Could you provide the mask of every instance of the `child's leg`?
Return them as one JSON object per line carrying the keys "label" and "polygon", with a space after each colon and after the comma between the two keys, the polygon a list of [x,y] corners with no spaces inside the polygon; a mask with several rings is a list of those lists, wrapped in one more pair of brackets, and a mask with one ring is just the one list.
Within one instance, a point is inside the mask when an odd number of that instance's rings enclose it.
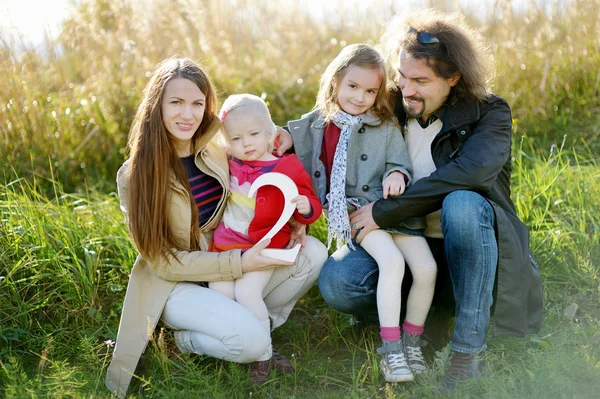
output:
{"label": "child's leg", "polygon": [[404,259],[400,251],[394,242],[392,235],[382,230],[374,230],[366,235],[360,245],[376,260],[379,270],[379,274],[376,297],[380,324],[380,332],[383,343],[378,352],[382,355],[381,370],[386,381],[391,382],[411,381],[414,377],[405,358],[404,349],[400,337],[400,328],[399,324],[401,303],[401,287],[405,269]]}
{"label": "child's leg", "polygon": [[436,264],[425,238],[402,235],[394,235],[394,241],[404,256],[409,266],[413,276],[413,282],[409,292],[406,308],[407,312],[403,327],[402,339],[409,367],[417,373],[426,371],[428,368],[423,356],[421,348],[421,336],[424,330],[424,324],[432,301],[435,285],[437,270]]}
{"label": "child's leg", "polygon": [[377,289],[377,300],[379,319],[381,327],[394,327],[399,326],[401,303],[401,287],[404,274],[405,263],[402,254],[394,242],[391,234],[382,230],[374,230],[366,235],[360,245],[376,260],[379,270],[379,275]]}
{"label": "child's leg", "polygon": [[413,282],[409,292],[406,308],[406,321],[413,325],[419,326],[423,326],[429,311],[434,293],[437,270],[436,262],[424,237],[420,237],[395,234],[394,241],[405,259],[411,271],[413,278]]}
{"label": "child's leg", "polygon": [[[242,277],[236,280],[235,289],[235,293],[236,301],[248,309],[252,313],[253,313],[269,333],[271,329],[268,310],[263,300],[263,289],[267,284],[273,273],[274,269],[245,273]],[[271,359],[272,354],[272,349],[270,346],[263,356],[258,361]]]}
{"label": "child's leg", "polygon": [[214,282],[209,282],[209,288],[221,293],[222,294],[235,301],[235,281],[216,281]]}

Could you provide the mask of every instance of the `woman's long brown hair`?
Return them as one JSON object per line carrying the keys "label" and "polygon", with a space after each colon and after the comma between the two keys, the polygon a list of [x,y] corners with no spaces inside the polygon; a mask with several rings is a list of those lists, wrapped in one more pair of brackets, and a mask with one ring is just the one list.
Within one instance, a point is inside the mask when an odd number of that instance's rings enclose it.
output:
{"label": "woman's long brown hair", "polygon": [[[170,80],[176,78],[188,79],[198,86],[206,98],[204,116],[198,129],[191,140],[195,150],[197,141],[216,118],[216,98],[209,78],[195,62],[186,58],[168,58],[158,65],[144,91],[144,97],[136,113],[130,132],[128,145],[130,156],[128,175],[130,184],[128,217],[130,234],[140,253],[147,259],[154,259],[159,256],[167,258],[177,250],[192,250],[198,248],[198,211],[189,187],[186,172],[164,125],[161,111],[164,90]],[[169,220],[169,193],[174,183],[173,178],[188,190],[192,215],[190,230],[190,248],[182,247],[176,238]]]}

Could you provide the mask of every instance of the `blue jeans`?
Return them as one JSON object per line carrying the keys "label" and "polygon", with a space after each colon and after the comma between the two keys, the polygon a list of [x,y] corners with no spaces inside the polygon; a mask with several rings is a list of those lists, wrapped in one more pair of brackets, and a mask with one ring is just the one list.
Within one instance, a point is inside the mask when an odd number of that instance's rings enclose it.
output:
{"label": "blue jeans", "polygon": [[[490,319],[490,311],[493,301],[492,295],[498,259],[498,249],[495,234],[495,214],[491,205],[480,195],[474,192],[460,190],[447,195],[443,203],[441,225],[444,236],[442,253],[444,258],[437,265],[447,265],[455,300],[455,315],[456,321],[451,340],[451,348],[458,352],[472,354],[486,349],[485,341]],[[322,296],[328,305],[341,312],[368,319],[377,319],[376,294],[378,271],[376,262],[359,246],[354,252],[346,246],[336,251],[326,262],[322,268],[318,283]],[[438,278],[444,279],[444,273],[440,273]]]}

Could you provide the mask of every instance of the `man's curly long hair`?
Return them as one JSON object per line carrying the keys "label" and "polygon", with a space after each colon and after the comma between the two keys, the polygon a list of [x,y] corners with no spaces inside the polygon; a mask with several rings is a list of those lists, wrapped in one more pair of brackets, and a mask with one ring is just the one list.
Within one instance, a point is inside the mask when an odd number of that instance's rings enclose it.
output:
{"label": "man's curly long hair", "polygon": [[[423,60],[434,71],[437,76],[448,79],[458,74],[460,78],[457,84],[452,90],[452,99],[469,101],[485,99],[491,92],[492,83],[495,77],[495,73],[491,51],[479,33],[468,26],[460,14],[446,14],[433,9],[413,9],[395,17],[388,23],[381,39],[381,46],[393,72],[393,80],[398,82],[398,61],[399,55],[402,50],[410,57]],[[430,45],[419,42],[418,32],[425,32],[438,38],[440,45]]]}

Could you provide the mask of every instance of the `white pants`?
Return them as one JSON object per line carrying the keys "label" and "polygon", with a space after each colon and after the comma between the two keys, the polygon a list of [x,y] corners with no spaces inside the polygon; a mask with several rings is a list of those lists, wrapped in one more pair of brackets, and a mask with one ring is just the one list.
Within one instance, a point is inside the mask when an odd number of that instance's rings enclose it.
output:
{"label": "white pants", "polygon": [[[257,271],[244,273],[242,277],[234,281],[218,281],[209,283],[209,288],[215,290],[242,305],[252,313],[270,334],[271,329],[269,315],[269,311],[263,299],[263,291],[273,275],[274,269]],[[270,344],[266,351],[258,360],[263,361],[272,358],[272,347]]]}
{"label": "white pants", "polygon": [[[193,352],[240,363],[254,362],[266,353],[271,343],[270,334],[261,323],[248,309],[217,291],[192,283],[183,282],[176,285],[167,302],[161,318],[163,322],[175,329],[175,340],[181,352]],[[298,299],[313,286],[327,257],[327,251],[324,245],[314,237],[307,237],[306,247],[300,252],[297,264],[293,266],[275,268],[271,277],[263,290],[263,298],[268,310],[273,329],[285,322]]]}

